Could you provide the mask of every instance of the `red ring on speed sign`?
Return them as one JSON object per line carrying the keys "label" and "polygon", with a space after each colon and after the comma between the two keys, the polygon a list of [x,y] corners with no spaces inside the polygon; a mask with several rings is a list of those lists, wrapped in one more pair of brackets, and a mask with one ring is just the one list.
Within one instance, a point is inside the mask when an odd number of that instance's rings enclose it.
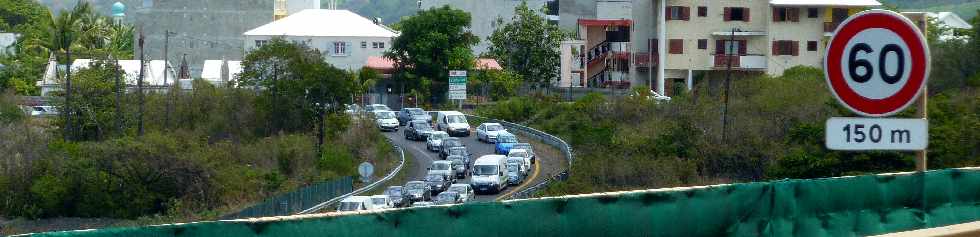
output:
{"label": "red ring on speed sign", "polygon": [[[830,41],[824,63],[826,79],[833,94],[842,104],[858,114],[875,117],[889,116],[902,110],[913,102],[925,84],[929,71],[929,64],[930,60],[929,51],[924,38],[917,28],[911,21],[897,13],[885,10],[869,10],[858,14],[849,18],[841,24]],[[877,99],[868,98],[861,95],[847,84],[844,73],[848,73],[842,67],[839,60],[844,60],[844,51],[849,41],[861,32],[873,28],[878,28],[888,30],[898,35],[907,46],[909,50],[911,70],[904,85],[896,92],[888,97]]]}

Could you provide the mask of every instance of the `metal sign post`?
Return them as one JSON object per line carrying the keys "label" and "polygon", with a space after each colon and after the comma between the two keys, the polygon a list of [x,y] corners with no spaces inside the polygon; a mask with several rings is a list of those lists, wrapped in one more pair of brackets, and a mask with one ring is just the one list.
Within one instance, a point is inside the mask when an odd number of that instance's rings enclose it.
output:
{"label": "metal sign post", "polygon": [[[916,165],[918,171],[926,171],[924,152],[928,144],[928,124],[925,118],[925,88],[930,68],[930,52],[923,32],[909,19],[895,12],[884,10],[869,10],[850,17],[839,26],[829,44],[824,63],[824,70],[827,83],[832,93],[841,104],[855,113],[868,118],[830,118],[826,125],[826,145],[829,150],[908,150],[920,151],[921,156]],[[903,119],[885,118],[900,112],[916,101],[920,102],[919,109],[921,119]]]}

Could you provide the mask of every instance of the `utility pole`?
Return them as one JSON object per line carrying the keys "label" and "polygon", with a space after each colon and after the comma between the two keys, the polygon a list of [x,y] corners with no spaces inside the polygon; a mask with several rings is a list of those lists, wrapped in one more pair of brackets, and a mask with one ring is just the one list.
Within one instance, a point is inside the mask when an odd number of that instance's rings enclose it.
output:
{"label": "utility pole", "polygon": [[71,101],[72,97],[71,74],[71,53],[69,40],[67,38],[67,34],[64,29],[61,29],[62,43],[66,53],[66,58],[68,66],[66,68],[66,73],[65,90],[66,92],[64,114],[65,121],[64,136],[64,140],[68,141],[73,140],[73,136],[72,117],[72,110]]}
{"label": "utility pole", "polygon": [[[168,85],[168,74],[170,67],[168,54],[169,38],[171,36],[171,32],[169,30],[165,30],[164,55],[163,60],[164,58],[164,86]],[[166,107],[164,127],[168,129],[170,128],[170,119],[172,111],[172,106],[169,100]],[[169,91],[171,98],[174,93],[172,85]]]}
{"label": "utility pole", "polygon": [[732,61],[734,57],[734,41],[735,29],[733,28],[728,42],[726,42],[730,45],[726,48],[729,50],[725,52],[727,59],[725,86],[724,102],[723,115],[722,142],[727,144],[727,131],[728,119],[727,121],[730,93],[730,79],[731,75]]}
{"label": "utility pole", "polygon": [[115,114],[115,123],[116,131],[123,135],[122,117],[121,104],[120,105],[121,97],[121,90],[124,90],[124,88],[121,84],[121,82],[118,59],[113,58],[114,64],[115,64],[114,68],[115,78]]}
{"label": "utility pole", "polygon": [[138,115],[138,136],[143,136],[144,132],[144,105],[145,101],[143,89],[144,75],[145,68],[144,41],[144,35],[142,25],[140,28],[140,33],[138,41],[138,45],[140,53],[140,69],[138,78],[137,83],[137,90],[139,102]]}

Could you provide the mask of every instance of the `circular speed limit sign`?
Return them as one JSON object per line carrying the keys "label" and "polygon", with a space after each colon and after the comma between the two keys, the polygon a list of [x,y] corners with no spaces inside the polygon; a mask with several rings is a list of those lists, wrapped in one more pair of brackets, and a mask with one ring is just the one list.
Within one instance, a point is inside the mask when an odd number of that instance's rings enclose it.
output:
{"label": "circular speed limit sign", "polygon": [[841,24],[830,41],[824,62],[824,68],[827,82],[833,94],[846,107],[863,116],[879,117],[888,116],[903,110],[916,99],[926,82],[929,73],[930,55],[926,40],[913,23],[900,14],[885,10],[868,10],[850,17]]}

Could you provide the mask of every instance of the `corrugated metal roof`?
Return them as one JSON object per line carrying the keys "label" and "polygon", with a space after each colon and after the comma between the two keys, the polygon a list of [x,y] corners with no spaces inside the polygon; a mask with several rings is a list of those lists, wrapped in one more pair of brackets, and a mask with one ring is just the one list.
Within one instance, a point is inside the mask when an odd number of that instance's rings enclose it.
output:
{"label": "corrugated metal roof", "polygon": [[874,6],[881,6],[882,4],[875,0],[770,0],[770,4],[775,5],[798,6],[847,6],[851,7]]}
{"label": "corrugated metal roof", "polygon": [[244,35],[249,36],[280,36],[284,35],[293,36],[336,36],[359,37],[394,37],[398,34],[370,20],[347,10],[307,9],[291,15],[287,17],[245,32]]}

